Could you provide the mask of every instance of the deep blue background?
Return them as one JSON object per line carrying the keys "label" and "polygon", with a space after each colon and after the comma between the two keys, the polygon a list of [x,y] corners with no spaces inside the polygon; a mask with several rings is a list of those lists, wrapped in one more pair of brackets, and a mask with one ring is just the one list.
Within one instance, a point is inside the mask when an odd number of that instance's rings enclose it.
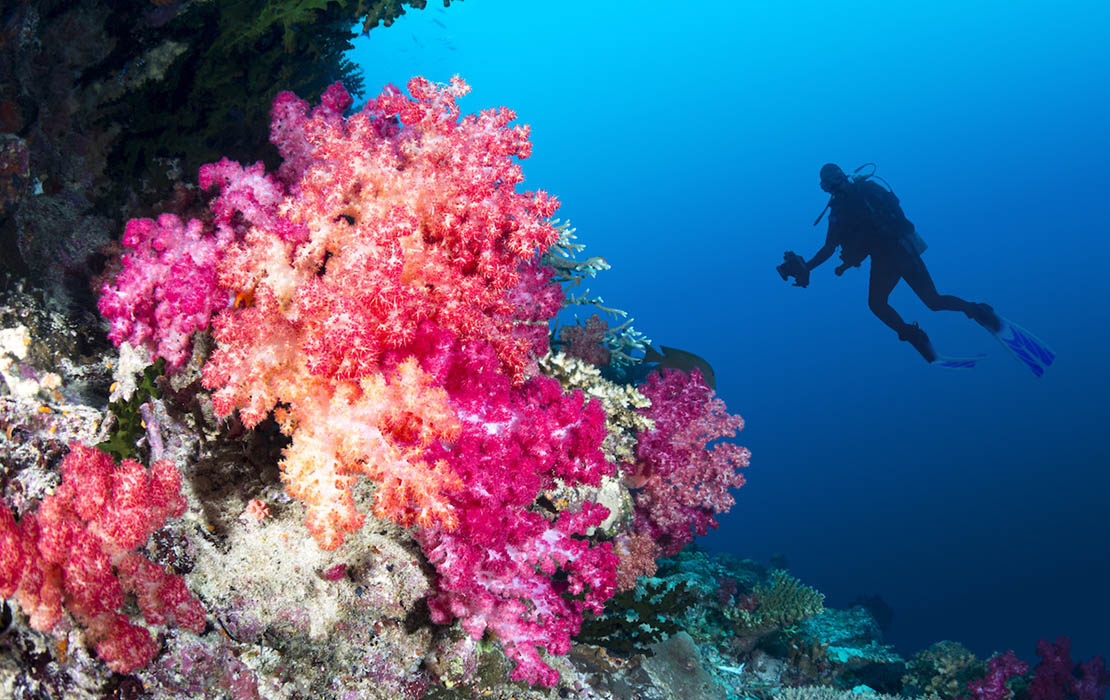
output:
{"label": "deep blue background", "polygon": [[[1038,638],[1071,634],[1075,659],[1110,653],[1110,527],[1106,513],[1110,485],[1108,332],[1110,53],[1096,45],[1110,31],[1110,2],[1041,2],[706,2],[696,11],[658,0],[624,3],[467,0],[445,10],[432,3],[359,40],[356,54],[373,92],[418,74],[441,82],[458,73],[474,87],[463,111],[506,105],[533,127],[534,155],[524,164],[528,187],[556,193],[590,255],[603,255],[613,265],[590,288],[635,316],[635,326],[656,342],[699,352],[716,367],[719,395],[748,421],[741,440],[754,454],[738,504],[703,545],[765,560],[778,551],[787,555],[794,573],[826,593],[829,605],[845,605],[859,593],[878,593],[896,610],[891,639],[906,654],[941,639],[958,639],[981,655],[1011,647],[1028,659]],[[930,367],[866,309],[867,264],[836,279],[829,261],[804,291],[781,282],[774,270],[786,248],[811,257],[825,235],[810,225],[827,200],[817,186],[817,169],[828,160],[851,168],[875,160],[930,247],[924,257],[941,292],[987,302],[1050,342],[1060,358],[1038,381],[977,326],[959,314],[929,312],[902,283],[891,298],[906,319],[920,321],[942,353],[990,352],[980,369],[961,372]]]}

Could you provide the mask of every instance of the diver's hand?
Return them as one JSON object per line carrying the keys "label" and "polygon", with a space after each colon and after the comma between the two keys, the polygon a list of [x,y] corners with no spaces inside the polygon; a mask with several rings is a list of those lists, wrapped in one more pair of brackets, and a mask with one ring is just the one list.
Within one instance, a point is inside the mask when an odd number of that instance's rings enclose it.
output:
{"label": "diver's hand", "polygon": [[842,276],[843,274],[851,265],[845,263],[835,268],[834,272],[837,277]]}

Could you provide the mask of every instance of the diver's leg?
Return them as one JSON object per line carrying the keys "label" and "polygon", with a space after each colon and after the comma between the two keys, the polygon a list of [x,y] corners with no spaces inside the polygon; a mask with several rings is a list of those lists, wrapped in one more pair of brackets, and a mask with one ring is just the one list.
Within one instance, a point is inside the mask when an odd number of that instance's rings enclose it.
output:
{"label": "diver's leg", "polygon": [[869,285],[868,305],[871,311],[885,324],[897,332],[907,325],[898,313],[889,303],[889,296],[897,284],[901,277],[896,265],[892,264],[892,260],[884,256],[879,257],[872,255]]}
{"label": "diver's leg", "polygon": [[972,303],[955,296],[939,294],[923,260],[918,256],[906,256],[900,261],[902,276],[917,295],[928,308],[933,311],[944,310],[960,311],[993,332],[997,331],[1000,326],[998,318],[991,307],[984,303]]}
{"label": "diver's leg", "polygon": [[929,363],[933,362],[937,356],[926,333],[916,324],[907,324],[889,303],[889,296],[902,276],[896,261],[886,254],[876,257],[873,253],[869,286],[869,308],[886,325],[896,331],[900,340],[910,342]]}

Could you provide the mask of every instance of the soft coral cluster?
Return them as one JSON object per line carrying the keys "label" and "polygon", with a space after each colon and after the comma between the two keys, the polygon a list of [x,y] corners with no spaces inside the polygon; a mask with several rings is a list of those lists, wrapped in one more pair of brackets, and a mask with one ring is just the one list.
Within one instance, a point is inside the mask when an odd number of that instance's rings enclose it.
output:
{"label": "soft coral cluster", "polygon": [[[374,514],[412,528],[439,577],[428,607],[439,624],[458,619],[473,638],[491,630],[518,664],[512,678],[550,686],[559,678],[540,653],[565,654],[587,611],[598,612],[615,589],[617,557],[610,544],[589,539],[609,511],[588,499],[573,508],[540,497],[557,487],[596,487],[613,468],[601,452],[607,424],[601,404],[538,374],[536,357],[548,350],[547,323],[562,307],[562,292],[540,256],[559,236],[550,221],[558,202],[543,192],[516,192],[523,178],[518,161],[530,153],[527,127],[510,125],[516,115],[504,108],[461,117],[455,100],[470,89],[457,77],[444,87],[414,78],[407,97],[391,86],[352,117],[343,116],[352,99],[338,84],[327,90],[315,110],[288,92],[275,100],[270,137],[285,161],[276,173],[226,160],[201,167],[200,187],[220,190],[211,203],[213,231],[198,237],[196,221],[185,225],[171,218],[132,225],[136,235],[176,234],[128,259],[120,283],[105,290],[104,310],[121,329],[136,317],[146,319],[136,339],[160,353],[181,357],[183,329],[203,327],[206,313],[217,345],[202,371],[218,415],[237,413],[248,428],[272,414],[291,441],[281,462],[286,489],[307,505],[307,525],[322,547],[335,548],[364,522],[351,490],[361,476],[374,481]],[[734,467],[747,465],[747,451],[734,445],[708,443],[734,434],[743,422],[727,414],[699,377],[677,372],[650,379],[646,390],[656,428],[640,436],[636,529],[641,557],[649,537],[663,553],[677,551],[733,503],[727,489],[744,483]],[[192,261],[206,302],[189,306],[187,326],[158,311],[158,284],[129,284],[128,269],[169,260]]]}
{"label": "soft coral cluster", "polygon": [[693,540],[694,535],[705,535],[708,529],[717,527],[715,514],[728,511],[735,502],[728,489],[743,486],[745,478],[735,469],[749,465],[750,451],[731,442],[715,442],[720,439],[734,437],[743,426],[743,418],[726,413],[724,402],[716,398],[696,369],[689,374],[675,369],[665,369],[649,376],[641,391],[652,402],[650,407],[641,411],[655,422],[655,428],[638,436],[636,463],[626,466],[626,481],[637,490],[635,497],[635,530],[653,537],[664,557],[674,555]]}
{"label": "soft coral cluster", "polygon": [[[271,139],[285,160],[277,173],[267,173],[261,163],[246,167],[226,159],[200,168],[200,186],[221,190],[211,204],[215,232],[197,242],[197,221],[184,226],[170,218],[130,224],[128,243],[141,245],[114,286],[105,287],[101,306],[114,324],[113,339],[131,338],[180,360],[182,331],[205,326],[198,317],[209,314],[217,346],[202,372],[217,412],[225,416],[237,409],[244,424],[254,426],[280,404],[277,417],[293,441],[282,464],[288,491],[308,504],[308,524],[322,546],[334,548],[364,521],[349,492],[361,474],[378,483],[374,512],[405,525],[457,524],[446,494],[461,484],[446,463],[422,459],[424,446],[454,437],[459,425],[444,396],[415,362],[383,363],[386,354],[404,354],[424,321],[466,340],[481,340],[494,348],[501,368],[518,384],[535,371],[535,355],[547,336],[544,322],[560,308],[561,291],[533,260],[558,237],[549,219],[558,201],[542,192],[517,192],[523,174],[515,159],[529,156],[528,128],[510,125],[516,115],[504,108],[461,118],[455,100],[470,89],[457,77],[446,87],[413,78],[408,98],[391,86],[349,119],[342,115],[352,99],[338,83],[327,90],[315,110],[289,92],[274,100]],[[197,264],[179,275],[207,282],[213,257],[217,294],[200,285],[210,303],[189,306],[190,323],[170,322],[159,283],[178,260]]]}
{"label": "soft coral cluster", "polygon": [[9,510],[0,506],[0,598],[15,594],[32,627],[48,632],[60,621],[63,608],[86,628],[86,638],[111,669],[125,674],[147,663],[158,649],[149,632],[119,612],[127,593],[134,594],[140,611],[148,624],[163,625],[169,622],[198,633],[205,627],[205,614],[199,602],[188,591],[181,576],[170,574],[133,551],[169,518],[181,516],[186,504],[180,493],[180,474],[168,459],[154,464],[149,471],[131,459],[117,466],[104,452],[75,443],[61,464],[62,481],[55,493],[44,499],[37,513],[27,513],[17,523]]}
{"label": "soft coral cluster", "polygon": [[[307,525],[323,548],[335,548],[364,522],[351,491],[360,475],[375,482],[374,512],[415,530],[440,580],[428,604],[437,623],[458,619],[475,638],[491,629],[518,665],[513,678],[550,685],[559,677],[539,653],[565,654],[586,610],[599,611],[614,589],[616,559],[609,544],[593,544],[584,535],[608,516],[608,510],[591,501],[562,512],[536,505],[541,492],[561,486],[596,485],[613,468],[600,451],[606,434],[604,410],[580,392],[566,394],[557,380],[537,376],[536,356],[547,351],[547,321],[561,309],[562,292],[539,257],[558,237],[549,220],[558,202],[542,192],[516,192],[523,175],[516,160],[529,154],[528,128],[510,125],[515,116],[504,108],[461,118],[454,101],[469,90],[460,79],[438,87],[414,78],[407,97],[390,87],[350,119],[343,116],[351,98],[336,84],[314,110],[288,92],[275,99],[271,137],[285,161],[276,174],[224,160],[201,168],[200,186],[220,190],[211,203],[217,258],[214,277],[228,302],[211,320],[216,347],[202,371],[218,414],[238,413],[245,426],[254,426],[271,413],[292,440],[281,463],[287,490],[307,505]],[[149,324],[155,337],[169,325]]]}
{"label": "soft coral cluster", "polygon": [[1070,659],[1071,641],[1068,637],[1061,635],[1054,644],[1045,639],[1038,641],[1036,652],[1041,659],[1034,670],[1034,676],[1029,685],[1029,693],[1033,700],[1099,700],[1105,697],[1110,684],[1110,669],[1099,655],[1079,665]]}
{"label": "soft coral cluster", "polygon": [[[1071,640],[1065,636],[1060,636],[1054,644],[1043,638],[1037,643],[1036,652],[1042,659],[1034,669],[1025,694],[1031,700],[1101,700],[1110,686],[1110,670],[1099,655],[1079,665],[1070,659]],[[966,686],[970,694],[961,700],[1007,700],[1015,696],[1012,686],[1017,685],[1029,671],[1029,665],[1020,659],[1011,650],[990,659],[987,672],[983,677],[969,681]]]}
{"label": "soft coral cluster", "polygon": [[586,401],[580,390],[566,395],[557,380],[536,376],[517,388],[498,369],[495,354],[490,344],[472,341],[451,349],[450,339],[440,335],[438,354],[428,354],[428,366],[439,375],[462,419],[462,429],[453,443],[430,446],[429,453],[446,462],[469,486],[450,495],[459,520],[458,528],[431,527],[418,530],[417,537],[440,576],[437,591],[428,602],[434,620],[444,624],[457,617],[476,640],[489,628],[501,640],[507,655],[518,663],[512,679],[552,686],[559,675],[540,658],[538,648],[552,654],[566,654],[587,610],[598,614],[615,590],[617,559],[610,543],[592,544],[583,536],[607,517],[608,509],[588,500],[579,511],[545,511],[531,507],[541,493],[559,484],[596,486],[612,468],[599,449],[605,434],[605,416],[598,401]]}

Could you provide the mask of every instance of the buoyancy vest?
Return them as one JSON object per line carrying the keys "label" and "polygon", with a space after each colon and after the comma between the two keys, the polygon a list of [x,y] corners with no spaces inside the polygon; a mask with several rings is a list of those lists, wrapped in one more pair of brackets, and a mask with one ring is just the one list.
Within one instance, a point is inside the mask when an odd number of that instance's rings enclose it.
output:
{"label": "buoyancy vest", "polygon": [[927,244],[916,232],[913,223],[907,219],[894,192],[865,177],[853,179],[844,192],[833,198],[830,217],[841,233],[842,259],[850,264],[857,264],[874,252],[896,253],[902,252],[917,256],[927,248]]}

